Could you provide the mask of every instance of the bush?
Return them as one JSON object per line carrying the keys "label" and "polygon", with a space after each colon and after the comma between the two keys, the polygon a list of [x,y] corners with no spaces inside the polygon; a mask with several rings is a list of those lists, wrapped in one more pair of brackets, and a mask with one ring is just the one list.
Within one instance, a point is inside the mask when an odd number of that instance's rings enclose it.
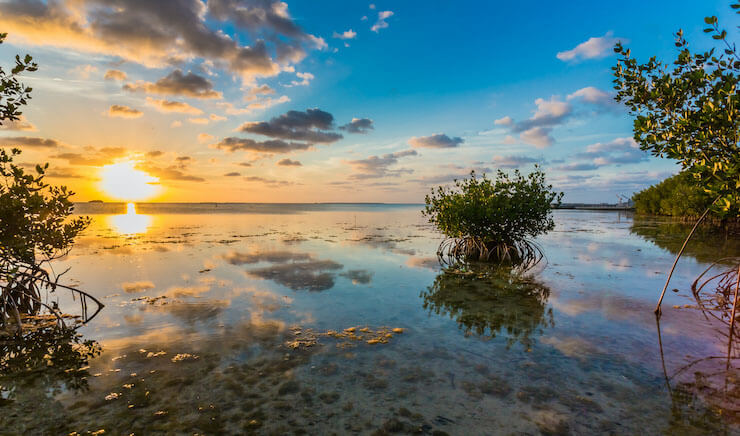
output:
{"label": "bush", "polygon": [[439,187],[425,198],[426,206],[423,212],[437,228],[448,238],[439,245],[438,255],[449,260],[492,260],[531,267],[541,259],[542,253],[530,239],[554,229],[551,213],[552,204],[559,204],[563,194],[552,191],[552,185],[545,185],[545,174],[538,168],[532,173],[524,177],[517,169],[512,177],[499,170],[494,181],[485,176],[479,177],[472,171],[470,178],[462,181],[456,180],[453,188]]}

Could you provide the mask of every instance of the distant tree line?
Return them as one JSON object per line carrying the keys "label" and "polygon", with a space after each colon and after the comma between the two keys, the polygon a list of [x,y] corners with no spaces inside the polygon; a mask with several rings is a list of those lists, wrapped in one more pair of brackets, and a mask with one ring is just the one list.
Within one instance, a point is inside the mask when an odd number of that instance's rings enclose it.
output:
{"label": "distant tree line", "polygon": [[632,198],[636,212],[640,214],[658,215],[687,218],[700,216],[713,202],[714,197],[702,189],[696,182],[690,173],[683,171],[635,194]]}

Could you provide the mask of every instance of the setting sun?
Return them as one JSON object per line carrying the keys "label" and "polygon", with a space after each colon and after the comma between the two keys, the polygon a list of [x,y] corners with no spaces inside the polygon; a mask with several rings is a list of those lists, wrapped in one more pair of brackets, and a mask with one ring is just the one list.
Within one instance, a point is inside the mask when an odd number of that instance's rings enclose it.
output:
{"label": "setting sun", "polygon": [[101,176],[102,180],[100,186],[105,193],[118,200],[133,201],[149,199],[157,193],[159,179],[150,175],[143,171],[135,169],[135,163],[130,161],[103,166],[101,170]]}

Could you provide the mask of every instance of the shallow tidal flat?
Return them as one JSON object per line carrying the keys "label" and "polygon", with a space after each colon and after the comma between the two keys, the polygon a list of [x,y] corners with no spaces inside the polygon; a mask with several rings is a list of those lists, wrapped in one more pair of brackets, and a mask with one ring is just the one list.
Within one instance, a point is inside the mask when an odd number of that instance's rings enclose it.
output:
{"label": "shallow tidal flat", "polygon": [[[24,434],[95,434],[203,433],[326,434],[334,433],[513,434],[731,434],[740,431],[740,396],[736,359],[726,368],[727,338],[721,327],[695,309],[690,284],[715,258],[740,255],[740,242],[707,233],[691,244],[673,277],[659,326],[652,312],[670,264],[688,229],[662,221],[638,219],[620,212],[554,211],[557,229],[539,240],[548,262],[524,279],[486,268],[442,268],[434,254],[441,239],[420,215],[420,206],[356,205],[137,205],[137,215],[106,205],[87,204],[77,210],[95,219],[68,257],[55,268],[73,267],[65,279],[103,300],[106,309],[64,344],[52,341],[54,364],[28,371],[10,371],[0,376],[0,427]],[[68,358],[80,349],[90,351],[90,359]]]}

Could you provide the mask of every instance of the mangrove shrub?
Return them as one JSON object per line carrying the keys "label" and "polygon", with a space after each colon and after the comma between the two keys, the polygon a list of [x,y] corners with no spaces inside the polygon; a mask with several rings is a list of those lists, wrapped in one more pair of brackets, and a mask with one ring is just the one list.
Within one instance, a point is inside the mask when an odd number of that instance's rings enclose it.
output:
{"label": "mangrove shrub", "polygon": [[468,179],[456,180],[452,189],[442,186],[432,190],[425,200],[426,206],[423,212],[429,219],[447,238],[440,244],[438,255],[449,260],[491,260],[529,267],[539,262],[542,256],[541,250],[530,240],[555,228],[551,210],[553,204],[559,204],[563,194],[555,192],[545,181],[545,175],[537,166],[535,171],[525,176],[516,170],[512,177],[499,169],[493,181],[485,176],[479,177],[473,171]]}
{"label": "mangrove shrub", "polygon": [[[44,297],[47,292],[54,292],[58,286],[59,276],[54,274],[50,266],[53,260],[65,255],[72,246],[75,238],[89,223],[89,218],[72,218],[73,204],[71,200],[72,192],[63,187],[51,186],[44,179],[48,165],[37,165],[30,172],[14,162],[14,158],[21,154],[19,149],[5,150],[0,148],[0,332],[12,330],[10,324],[15,324],[15,331],[22,332],[22,326],[30,320],[38,320],[43,309],[47,309],[47,314],[62,323],[62,316],[55,304]],[[0,68],[0,125],[19,119],[21,107],[27,104],[31,90],[19,81],[17,75],[24,71],[33,71],[37,68],[30,55],[26,55],[23,59],[16,55],[16,65],[9,74]],[[86,298],[93,298],[80,291],[69,288],[80,296],[84,313],[86,309]],[[7,34],[0,34],[1,44]]]}

